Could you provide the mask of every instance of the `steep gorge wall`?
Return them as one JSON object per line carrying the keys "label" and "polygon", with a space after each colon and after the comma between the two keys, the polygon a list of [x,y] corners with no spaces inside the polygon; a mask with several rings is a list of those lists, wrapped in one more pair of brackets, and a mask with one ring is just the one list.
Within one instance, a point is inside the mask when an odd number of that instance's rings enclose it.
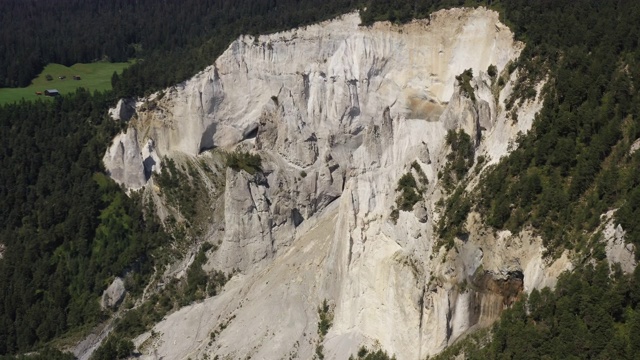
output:
{"label": "steep gorge wall", "polygon": [[[264,172],[254,175],[227,169],[224,202],[224,228],[219,249],[209,257],[217,269],[242,271],[226,287],[223,294],[177,311],[155,326],[156,338],[141,337],[145,352],[175,359],[207,354],[245,358],[311,357],[318,343],[316,307],[326,298],[332,306],[333,324],[324,341],[324,353],[331,358],[345,359],[361,345],[380,346],[402,359],[419,358],[435,353],[474,327],[490,324],[519,290],[553,284],[556,275],[570,265],[566,256],[552,264],[543,262],[541,241],[530,234],[490,233],[473,213],[468,220],[469,240],[459,240],[451,251],[435,248],[434,226],[441,215],[436,203],[444,194],[437,175],[446,161],[446,131],[461,128],[475,139],[476,155],[488,155],[492,163],[507,152],[518,132],[527,132],[540,105],[539,98],[518,109],[518,123],[508,119],[502,108],[518,72],[512,74],[504,88],[496,88],[485,70],[494,64],[501,73],[523,48],[493,12],[481,8],[442,10],[423,20],[400,26],[382,23],[360,28],[357,14],[297,30],[257,37],[241,36],[213,65],[187,82],[138,102],[128,131],[115,140],[104,161],[113,178],[131,188],[143,186],[151,171],[159,169],[161,158],[179,153],[194,156],[213,146],[228,150],[238,146],[261,154]],[[397,182],[415,160],[430,183],[413,212],[400,211],[396,222],[390,216],[397,197]],[[461,93],[455,77],[470,67],[475,75],[471,82],[476,101]],[[208,334],[221,329],[213,341]]]}
{"label": "steep gorge wall", "polygon": [[[244,36],[234,42],[215,64],[188,81],[137,103],[135,126],[143,136],[140,140],[152,138],[161,157],[177,150],[194,156],[205,148],[233,146],[252,132],[259,124],[259,120],[274,99],[285,111],[283,121],[279,126],[284,132],[303,131],[303,137],[315,134],[316,142],[324,145],[332,135],[357,132],[374,118],[380,117],[385,107],[391,107],[391,117],[436,119],[454,92],[455,75],[470,67],[476,74],[493,64],[501,69],[520,52],[521,45],[515,43],[509,30],[497,21],[497,14],[482,10],[471,12],[455,9],[434,14],[430,21],[417,21],[401,27],[379,22],[371,28],[358,26],[358,14],[349,14],[340,19],[288,32],[258,37]],[[315,161],[315,154],[299,154],[300,148],[290,154],[287,147],[279,146],[280,155],[295,164],[307,167]],[[121,165],[117,160],[108,163],[110,169]],[[127,185],[129,180],[127,176],[115,178]]]}

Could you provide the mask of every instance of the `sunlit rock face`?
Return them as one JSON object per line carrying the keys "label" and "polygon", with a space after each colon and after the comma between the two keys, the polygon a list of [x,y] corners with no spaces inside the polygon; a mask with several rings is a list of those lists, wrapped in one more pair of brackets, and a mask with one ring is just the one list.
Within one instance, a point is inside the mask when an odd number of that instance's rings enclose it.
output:
{"label": "sunlit rock face", "polygon": [[[383,23],[361,28],[357,13],[319,24],[271,35],[239,37],[211,66],[184,83],[138,101],[128,131],[115,139],[104,160],[112,177],[129,188],[141,187],[160,166],[162,157],[193,156],[212,148],[231,150],[237,146],[261,155],[264,170],[254,175],[227,169],[223,200],[217,206],[224,208],[223,224],[211,224],[221,231],[209,240],[219,245],[207,265],[225,271],[240,270],[220,295],[175,312],[154,327],[154,337],[146,333],[136,341],[145,357],[175,359],[207,355],[236,358],[312,358],[319,342],[317,306],[327,299],[334,321],[322,344],[326,358],[346,359],[362,345],[379,346],[400,359],[418,359],[438,352],[474,327],[490,325],[521,291],[554,284],[556,276],[570,265],[566,256],[552,263],[543,262],[541,240],[526,232],[518,234],[488,232],[475,212],[466,220],[470,235],[449,251],[436,247],[435,227],[441,215],[436,203],[444,194],[437,175],[447,160],[446,131],[462,129],[472,137],[476,156],[487,156],[484,165],[495,163],[512,148],[516,134],[528,131],[541,104],[538,98],[517,108],[517,122],[508,119],[503,108],[518,74],[502,72],[509,62],[516,59],[523,47],[492,11],[481,8],[438,11],[429,18],[400,26]],[[391,213],[396,204],[398,179],[408,172],[426,178],[422,200],[393,219]],[[470,82],[475,100],[461,90],[456,76],[471,68],[474,75]],[[485,73],[491,64],[508,80],[501,88]]]}

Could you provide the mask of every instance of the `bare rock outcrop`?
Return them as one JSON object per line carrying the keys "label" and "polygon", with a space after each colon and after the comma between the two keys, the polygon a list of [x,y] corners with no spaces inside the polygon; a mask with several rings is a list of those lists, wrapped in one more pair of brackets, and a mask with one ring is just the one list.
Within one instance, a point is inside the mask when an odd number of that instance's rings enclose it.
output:
{"label": "bare rock outcrop", "polygon": [[625,232],[621,225],[616,223],[614,217],[615,211],[613,210],[602,215],[603,221],[602,230],[603,240],[605,243],[605,251],[607,259],[611,265],[614,264],[619,264],[622,271],[626,273],[632,273],[637,265],[636,256],[635,257],[636,249],[633,244],[627,244],[625,241]]}
{"label": "bare rock outcrop", "polygon": [[138,130],[134,127],[130,127],[127,131],[116,136],[103,159],[108,175],[112,177],[117,183],[125,184],[129,188],[137,189],[145,185],[148,179],[145,175],[144,163],[138,137]]}
{"label": "bare rock outcrop", "polygon": [[109,110],[109,114],[114,120],[119,121],[128,121],[135,115],[136,109],[136,100],[129,98],[125,98],[119,100],[115,107]]}
{"label": "bare rock outcrop", "polygon": [[630,147],[629,152],[629,154],[632,154],[639,150],[640,150],[640,139],[638,139],[634,141]]}
{"label": "bare rock outcrop", "polygon": [[[153,140],[160,157],[169,155],[174,151],[195,155],[214,146],[226,148],[256,135],[273,136],[275,140],[265,149],[275,151],[292,164],[304,167],[312,165],[324,152],[323,147],[348,151],[342,157],[334,156],[341,163],[348,160],[348,152],[359,146],[361,131],[388,108],[388,119],[404,118],[436,121],[453,94],[457,93],[455,76],[470,67],[478,75],[492,64],[501,69],[520,52],[522,45],[514,41],[512,35],[491,12],[481,9],[472,11],[454,9],[434,14],[429,25],[424,21],[416,21],[401,27],[383,23],[368,27],[360,27],[358,14],[348,14],[339,19],[297,30],[254,38],[250,36],[239,37],[212,66],[185,82],[137,103],[137,120],[134,125],[140,133]],[[344,149],[336,149],[337,145],[344,145]],[[130,184],[137,188],[138,180]]]}
{"label": "bare rock outcrop", "polygon": [[114,309],[120,304],[124,297],[126,292],[124,281],[120,277],[116,277],[112,283],[109,286],[103,293],[101,299],[101,305],[102,309]]}

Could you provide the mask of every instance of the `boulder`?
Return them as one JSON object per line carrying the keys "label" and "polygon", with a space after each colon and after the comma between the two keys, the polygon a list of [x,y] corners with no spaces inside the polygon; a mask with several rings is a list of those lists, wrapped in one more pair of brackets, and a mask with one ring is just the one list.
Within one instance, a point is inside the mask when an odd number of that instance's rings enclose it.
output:
{"label": "boulder", "polygon": [[103,310],[110,309],[114,309],[118,307],[123,299],[125,295],[126,291],[125,287],[124,282],[120,277],[116,277],[109,287],[103,292],[101,300],[101,307]]}
{"label": "boulder", "polygon": [[424,201],[419,201],[414,205],[413,210],[414,215],[415,215],[419,222],[424,223],[426,223],[428,219],[428,214]]}

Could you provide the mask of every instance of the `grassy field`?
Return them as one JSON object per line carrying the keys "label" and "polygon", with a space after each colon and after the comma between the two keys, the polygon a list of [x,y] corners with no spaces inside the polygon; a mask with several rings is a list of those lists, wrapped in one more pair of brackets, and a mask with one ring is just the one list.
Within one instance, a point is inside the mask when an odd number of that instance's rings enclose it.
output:
{"label": "grassy field", "polygon": [[[111,89],[111,78],[114,71],[120,73],[132,63],[119,63],[97,62],[87,64],[79,63],[69,67],[58,64],[49,64],[44,69],[32,82],[32,84],[24,88],[0,88],[0,105],[15,102],[21,99],[30,100],[41,98],[49,98],[42,95],[37,95],[36,92],[43,92],[47,89],[57,89],[61,94],[65,94],[75,91],[78,87],[83,87],[90,90],[106,90]],[[46,75],[51,75],[52,81],[46,81]],[[74,75],[80,76],[81,80],[73,80]],[[60,79],[61,76],[65,76],[65,79]]]}

